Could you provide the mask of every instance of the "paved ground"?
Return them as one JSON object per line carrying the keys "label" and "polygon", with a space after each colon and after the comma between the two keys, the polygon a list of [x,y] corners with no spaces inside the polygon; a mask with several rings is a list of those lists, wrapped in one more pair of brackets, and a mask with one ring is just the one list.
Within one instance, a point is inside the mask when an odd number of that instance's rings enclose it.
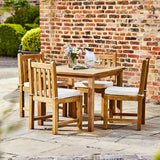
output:
{"label": "paved ground", "polygon": [[[152,159],[160,144],[160,105],[155,105],[147,103],[146,121],[146,125],[142,125],[142,131],[136,131],[136,126],[134,123],[124,124],[115,123],[110,125],[108,130],[103,130],[102,126],[102,122],[100,119],[100,95],[96,95],[95,108],[95,132],[87,132],[87,116],[85,113],[83,116],[83,129],[80,131],[76,128],[74,124],[59,128],[59,135],[52,135],[51,130],[51,121],[46,122],[44,126],[40,126],[36,125],[34,130],[30,130],[28,127],[28,112],[25,118],[19,118],[18,101],[18,89],[17,91],[18,83],[18,77],[17,64],[16,59],[12,58],[0,58],[0,97],[1,111],[9,106],[13,110],[10,112],[10,116],[6,118],[3,122],[3,132],[10,125],[21,123],[20,129],[14,132],[5,134],[3,133],[0,150],[3,152],[3,159],[14,160],[62,160],[72,160],[70,159],[79,160],[98,160],[102,159],[109,160],[133,160]],[[126,106],[125,110],[134,110],[135,103],[128,102],[124,104]],[[28,105],[28,96],[26,93],[26,105]],[[2,114],[1,117],[2,120]]]}

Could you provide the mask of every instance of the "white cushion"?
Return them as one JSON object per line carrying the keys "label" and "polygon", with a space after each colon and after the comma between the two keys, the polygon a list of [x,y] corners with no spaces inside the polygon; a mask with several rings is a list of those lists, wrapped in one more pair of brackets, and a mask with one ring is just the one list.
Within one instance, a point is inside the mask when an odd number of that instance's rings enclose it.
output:
{"label": "white cushion", "polygon": [[58,97],[59,99],[72,97],[76,96],[81,95],[81,92],[78,90],[72,89],[62,88],[58,88]]}
{"label": "white cushion", "polygon": [[[29,82],[24,82],[24,87],[30,88],[29,87]],[[57,85],[59,86],[63,84],[65,82],[61,81],[57,81]],[[48,84],[48,80],[46,83]]]}
{"label": "white cushion", "polygon": [[24,82],[24,87],[29,88],[29,82]]}
{"label": "white cushion", "polygon": [[74,85],[75,88],[87,88],[87,86],[86,86],[81,82],[75,82]]}
{"label": "white cushion", "polygon": [[139,91],[139,88],[133,87],[123,87],[113,86],[111,87],[107,87],[109,88],[105,89],[105,94],[113,95],[117,95],[132,96],[137,96]]}
{"label": "white cushion", "polygon": [[[112,86],[113,86],[113,82],[111,81],[95,81],[95,88],[106,88]],[[77,82],[73,85],[75,85],[75,87],[80,88],[88,88],[88,81],[80,81],[82,82]]]}

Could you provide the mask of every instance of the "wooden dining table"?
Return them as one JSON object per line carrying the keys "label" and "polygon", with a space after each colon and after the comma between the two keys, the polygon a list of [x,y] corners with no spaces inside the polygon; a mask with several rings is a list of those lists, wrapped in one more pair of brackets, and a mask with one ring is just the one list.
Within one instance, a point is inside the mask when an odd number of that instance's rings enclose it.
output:
{"label": "wooden dining table", "polygon": [[[56,69],[58,78],[59,77],[69,78],[74,80],[75,79],[84,79],[88,80],[88,131],[90,132],[94,131],[94,92],[95,88],[94,85],[94,81],[99,79],[102,78],[109,76],[116,75],[117,79],[117,86],[122,86],[122,75],[124,67],[116,67],[98,68],[93,68],[85,69],[73,70],[73,68],[70,68],[66,65],[61,65],[63,66],[57,66]],[[118,106],[116,107],[121,108],[121,103],[117,103]]]}

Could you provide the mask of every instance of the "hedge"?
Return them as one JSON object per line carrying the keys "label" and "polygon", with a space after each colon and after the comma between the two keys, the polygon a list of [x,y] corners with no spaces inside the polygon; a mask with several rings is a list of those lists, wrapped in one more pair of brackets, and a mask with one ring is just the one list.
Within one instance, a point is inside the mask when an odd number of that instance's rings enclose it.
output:
{"label": "hedge", "polygon": [[33,6],[28,6],[24,7],[20,9],[18,9],[15,13],[13,17],[13,20],[15,24],[21,24],[24,28],[24,26],[26,23],[30,24],[34,23],[34,21],[39,15],[39,9]]}
{"label": "hedge", "polygon": [[28,31],[27,32],[23,37],[21,42],[22,46],[22,50],[29,51],[40,51],[40,28],[34,28],[36,29],[32,29]]}
{"label": "hedge", "polygon": [[18,51],[19,45],[21,43],[21,39],[26,32],[26,31],[21,25],[17,24],[0,24],[0,56],[10,56],[14,57],[16,56]]}
{"label": "hedge", "polygon": [[28,31],[32,29],[40,27],[40,25],[36,24],[25,24],[24,28]]}
{"label": "hedge", "polygon": [[39,15],[36,19],[35,17],[34,23],[36,24],[40,24],[40,18]]}
{"label": "hedge", "polygon": [[7,23],[14,24],[14,16],[9,16],[5,21],[4,23]]}

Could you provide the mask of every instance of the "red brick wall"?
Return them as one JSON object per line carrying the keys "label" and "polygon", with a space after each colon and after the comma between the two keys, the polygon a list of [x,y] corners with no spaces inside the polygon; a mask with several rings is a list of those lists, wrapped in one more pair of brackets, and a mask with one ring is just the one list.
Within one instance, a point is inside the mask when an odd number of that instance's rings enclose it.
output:
{"label": "red brick wall", "polygon": [[56,1],[42,0],[40,5],[41,25],[41,50],[45,53],[45,57],[47,60],[54,59],[62,61],[64,48],[67,42],[69,42],[74,45],[80,44],[82,47],[86,44],[86,47],[91,49],[97,54],[105,53],[106,54],[116,52],[118,56],[117,61],[119,65],[127,67],[124,73],[124,85],[134,86],[138,87],[142,59],[148,56],[151,58],[148,82],[148,87],[147,98],[149,101],[159,103],[160,101],[160,0],[103,0],[99,1],[75,0],[60,0]]}

